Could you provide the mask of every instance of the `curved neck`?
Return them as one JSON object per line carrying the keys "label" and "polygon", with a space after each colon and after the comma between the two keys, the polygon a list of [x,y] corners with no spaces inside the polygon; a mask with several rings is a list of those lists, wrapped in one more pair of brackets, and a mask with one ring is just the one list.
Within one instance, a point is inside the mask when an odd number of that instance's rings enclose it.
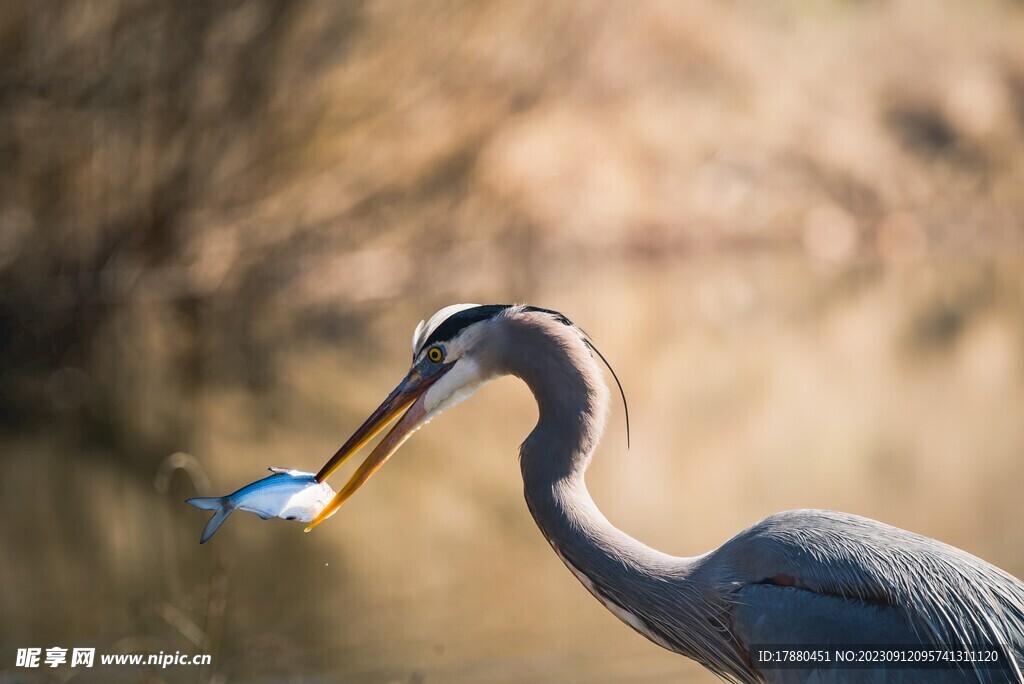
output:
{"label": "curved neck", "polygon": [[603,433],[609,400],[609,392],[596,361],[575,330],[563,324],[539,316],[509,321],[506,351],[503,362],[505,372],[523,379],[538,403],[538,422],[519,450],[526,499],[539,527],[560,554],[583,543],[615,544],[631,552],[641,549],[655,553],[613,526],[596,507],[585,485],[585,472]]}
{"label": "curved neck", "polygon": [[609,392],[591,352],[574,329],[543,316],[524,315],[506,320],[499,362],[503,372],[522,378],[538,402],[539,422],[519,450],[526,500],[535,520],[554,550],[592,593],[623,620],[655,642],[670,648],[667,637],[648,626],[642,617],[644,603],[666,591],[665,578],[684,580],[693,561],[664,554],[648,547],[613,526],[595,505],[585,485],[584,473],[603,432]]}
{"label": "curved neck", "polygon": [[519,449],[526,500],[536,523],[555,551],[586,588],[616,616],[655,643],[688,656],[719,672],[744,680],[753,679],[743,662],[743,655],[720,627],[727,615],[719,593],[714,589],[722,580],[710,577],[702,556],[681,559],[652,549],[614,527],[596,507],[584,483],[584,473],[603,431],[609,393],[597,363],[576,330],[544,315],[521,314],[504,319],[500,344],[495,344],[494,372],[518,376],[528,385],[539,406],[538,424]]}

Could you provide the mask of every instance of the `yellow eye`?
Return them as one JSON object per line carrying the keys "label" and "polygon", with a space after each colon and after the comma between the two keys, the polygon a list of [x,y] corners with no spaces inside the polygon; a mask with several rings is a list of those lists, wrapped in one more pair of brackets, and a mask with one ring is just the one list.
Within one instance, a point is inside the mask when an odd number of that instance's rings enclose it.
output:
{"label": "yellow eye", "polygon": [[442,361],[444,357],[444,352],[440,347],[434,346],[429,349],[427,353],[427,357],[431,362],[438,363]]}

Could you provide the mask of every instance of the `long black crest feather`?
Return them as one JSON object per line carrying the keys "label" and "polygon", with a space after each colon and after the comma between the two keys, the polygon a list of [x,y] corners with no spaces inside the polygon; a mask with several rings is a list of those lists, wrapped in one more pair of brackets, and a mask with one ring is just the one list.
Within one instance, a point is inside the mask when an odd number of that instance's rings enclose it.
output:
{"label": "long black crest feather", "polygon": [[580,332],[586,345],[596,354],[610,371],[618,388],[623,402],[625,418],[627,438],[627,449],[630,449],[630,427],[628,405],[623,387],[614,369],[597,347],[589,335],[583,329],[576,325],[563,314],[559,312],[532,306],[525,306],[525,310],[545,313],[553,316],[562,323],[573,327]]}
{"label": "long black crest feather", "polygon": [[624,407],[627,438],[627,449],[630,449],[630,427],[628,405],[624,391],[620,381],[611,365],[588,336],[584,332],[584,341],[587,345],[602,361],[610,371],[620,392]]}

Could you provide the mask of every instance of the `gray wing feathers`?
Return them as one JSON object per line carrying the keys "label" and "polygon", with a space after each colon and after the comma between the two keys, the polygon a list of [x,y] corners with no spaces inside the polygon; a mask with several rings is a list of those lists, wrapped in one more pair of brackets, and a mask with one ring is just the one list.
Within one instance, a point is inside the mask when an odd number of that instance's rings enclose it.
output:
{"label": "gray wing feathers", "polygon": [[[715,552],[736,574],[734,586],[748,586],[782,576],[797,587],[822,595],[894,607],[917,642],[936,644],[1004,645],[1017,663],[1016,680],[1024,682],[1020,663],[1024,662],[1024,583],[976,557],[946,544],[862,517],[830,511],[801,510],[776,514],[743,532]],[[853,616],[857,611],[845,603],[842,614]],[[733,619],[752,616],[739,607]],[[741,590],[735,597],[739,606],[744,595]],[[740,625],[740,629],[754,630],[753,625]]]}
{"label": "gray wing feathers", "polygon": [[871,604],[859,600],[818,594],[804,589],[760,584],[747,586],[736,593],[733,614],[733,628],[740,640],[749,646],[763,644],[816,644],[820,645],[877,644],[912,644],[920,641],[896,607],[880,604]]}
{"label": "gray wing feathers", "polygon": [[[747,647],[776,645],[782,646],[803,644],[840,647],[853,645],[916,644],[919,640],[898,610],[891,606],[817,594],[808,590],[770,585],[750,585],[737,592],[733,613],[734,633]],[[893,684],[961,684],[976,683],[979,677],[971,670],[954,668],[929,670],[906,668],[853,670],[832,660],[830,664],[813,669],[780,669],[762,668],[761,674],[768,683],[854,681]],[[1001,681],[1005,673],[992,671],[990,680]]]}

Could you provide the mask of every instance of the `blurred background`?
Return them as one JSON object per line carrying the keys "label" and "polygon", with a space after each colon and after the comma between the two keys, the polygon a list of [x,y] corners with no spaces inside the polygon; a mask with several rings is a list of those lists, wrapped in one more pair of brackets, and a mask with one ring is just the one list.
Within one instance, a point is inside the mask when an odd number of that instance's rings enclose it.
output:
{"label": "blurred background", "polygon": [[[109,1],[13,2],[0,5],[0,528],[0,682],[707,682],[711,675],[633,633],[593,600],[550,551],[523,503],[516,448],[534,424],[535,408],[526,389],[513,379],[495,383],[424,430],[328,524],[305,536],[300,526],[237,513],[207,546],[196,544],[207,515],[182,503],[188,496],[228,493],[279,465],[316,471],[405,373],[414,324],[450,302],[528,302],[562,311],[589,332],[618,371],[632,404],[632,448],[628,451],[619,403],[587,482],[610,520],[645,542],[674,554],[701,554],[771,512],[796,507],[839,508],[938,537],[1024,577],[1024,98],[1024,3],[1008,0],[750,0],[618,3],[478,2]],[[106,653],[211,653],[210,668],[15,669],[17,647],[92,646]]]}

